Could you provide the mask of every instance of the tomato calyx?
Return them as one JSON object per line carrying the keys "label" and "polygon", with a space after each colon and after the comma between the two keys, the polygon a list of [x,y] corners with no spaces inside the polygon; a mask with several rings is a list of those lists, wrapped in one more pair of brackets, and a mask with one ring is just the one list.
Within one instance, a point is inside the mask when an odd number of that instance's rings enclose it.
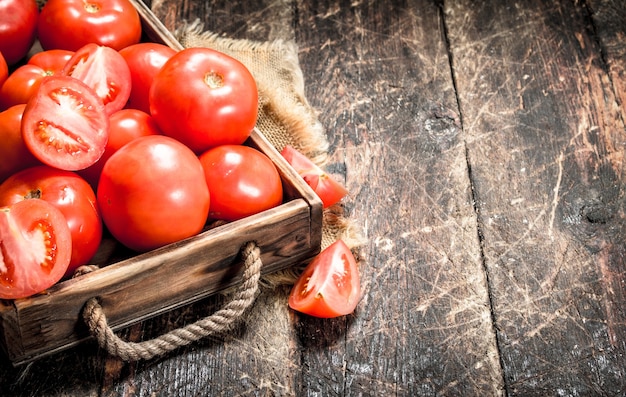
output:
{"label": "tomato calyx", "polygon": [[89,13],[94,14],[98,13],[101,9],[100,5],[97,4],[92,2],[87,2],[89,3],[85,3],[84,6],[85,11]]}
{"label": "tomato calyx", "polygon": [[208,87],[212,89],[216,89],[220,88],[224,86],[224,76],[216,72],[212,71],[208,73],[205,76],[204,80]]}

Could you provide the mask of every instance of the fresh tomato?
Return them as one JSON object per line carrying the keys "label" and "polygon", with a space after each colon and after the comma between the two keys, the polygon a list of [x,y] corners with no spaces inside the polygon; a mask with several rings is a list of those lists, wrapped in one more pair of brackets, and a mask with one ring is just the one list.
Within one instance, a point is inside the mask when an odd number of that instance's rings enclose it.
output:
{"label": "fresh tomato", "polygon": [[25,104],[35,93],[38,89],[41,82],[47,74],[43,69],[35,65],[30,65],[26,64],[19,67],[10,74],[0,89],[0,110],[5,110],[12,106],[19,104]]}
{"label": "fresh tomato", "polygon": [[24,298],[43,291],[58,282],[64,274],[70,261],[71,253],[71,237],[69,229],[62,213],[52,205],[42,200],[33,200],[22,201],[11,206],[0,208],[0,276],[0,299],[15,299]]}
{"label": "fresh tomato", "polygon": [[102,100],[108,115],[122,109],[126,104],[130,95],[131,87],[131,76],[129,68],[126,62],[119,52],[109,47],[96,45],[92,43],[78,49],[62,70],[63,74],[79,79],[93,89]]}
{"label": "fresh tomato", "polygon": [[95,163],[104,152],[108,137],[109,121],[102,102],[92,89],[79,80],[71,77],[57,75],[44,78],[36,94],[28,101],[22,120],[22,136],[28,148],[42,163],[61,169],[73,171],[83,169]]}
{"label": "fresh tomato", "polygon": [[360,279],[355,258],[348,246],[342,240],[338,240],[325,249],[308,264],[294,285],[289,298],[289,306],[293,309],[312,316],[324,318],[331,318],[349,314],[354,311],[361,296]]}
{"label": "fresh tomato", "polygon": [[0,87],[1,87],[8,77],[9,73],[8,66],[5,59],[1,52],[0,53]]}
{"label": "fresh tomato", "polygon": [[9,65],[14,65],[24,58],[35,41],[36,35],[37,22],[39,13],[37,4],[35,0],[0,0],[0,51]]}
{"label": "fresh tomato", "polygon": [[70,276],[76,268],[87,263],[95,254],[100,244],[102,237],[102,223],[97,207],[95,194],[90,185],[82,178],[73,172],[61,170],[46,166],[38,166],[23,170],[13,175],[0,185],[0,206],[8,206],[20,201],[32,199],[41,199],[50,203],[62,212],[70,230],[72,242],[71,260],[65,276]]}
{"label": "fresh tomato", "polygon": [[274,207],[282,203],[283,193],[281,178],[276,168],[270,159],[262,153],[250,147],[241,145],[222,145],[207,151],[199,157],[203,167],[207,184],[209,188],[211,205],[209,218],[232,221],[246,217]]}
{"label": "fresh tomato", "polygon": [[21,120],[26,104],[20,104],[12,107],[0,113],[0,160],[0,183],[13,174],[23,169],[40,164],[40,163],[32,154],[23,141],[21,133]]}
{"label": "fresh tomato", "polygon": [[159,135],[138,138],[125,145],[112,155],[104,165],[97,189],[97,198],[103,221],[111,233],[119,242],[136,251],[143,252],[192,236],[200,232],[206,223],[210,201],[209,191],[204,179],[203,169],[197,156],[187,147],[174,139]]}
{"label": "fresh tomato", "polygon": [[146,42],[132,45],[120,50],[120,54],[124,57],[130,69],[132,85],[130,96],[127,107],[141,110],[147,113],[150,113],[149,100],[149,93],[154,77],[160,70],[167,60],[177,52],[173,49],[163,44]]}
{"label": "fresh tomato", "polygon": [[160,135],[161,133],[152,116],[142,111],[135,109],[123,109],[110,116],[109,138],[105,148],[104,153],[96,163],[89,167],[78,172],[83,177],[94,187],[97,187],[98,181],[104,165],[108,159],[114,153],[127,143],[141,136]]}
{"label": "fresh tomato", "polygon": [[283,156],[294,169],[314,191],[322,200],[324,209],[340,201],[348,192],[345,187],[330,176],[303,154],[288,144],[281,152]]}
{"label": "fresh tomato", "polygon": [[60,73],[63,69],[67,62],[71,59],[75,52],[72,51],[57,49],[49,50],[35,53],[27,62],[29,64],[38,66],[44,70],[48,76]]}
{"label": "fresh tomato", "polygon": [[258,92],[254,78],[245,66],[230,56],[208,48],[186,48],[170,58],[155,77],[150,92],[150,110],[164,134],[171,136],[187,145],[195,152],[199,154],[213,147],[226,144],[242,144],[250,134],[257,120]]}
{"label": "fresh tomato", "polygon": [[75,51],[89,43],[94,43],[119,50],[129,45],[138,43],[141,37],[141,22],[137,11],[129,0],[48,0],[42,8],[37,27],[39,40],[44,49],[63,49]]}

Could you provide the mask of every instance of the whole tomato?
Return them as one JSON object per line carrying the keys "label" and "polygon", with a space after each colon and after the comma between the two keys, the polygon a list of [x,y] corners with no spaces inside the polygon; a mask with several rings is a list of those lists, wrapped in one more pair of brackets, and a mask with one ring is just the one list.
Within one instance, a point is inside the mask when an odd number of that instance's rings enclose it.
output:
{"label": "whole tomato", "polygon": [[91,166],[77,173],[83,177],[94,187],[97,187],[99,178],[105,163],[112,155],[124,145],[141,136],[160,135],[161,133],[152,116],[142,111],[135,109],[123,109],[110,115],[109,137],[103,154],[97,162]]}
{"label": "whole tomato", "polygon": [[132,85],[130,96],[127,107],[141,110],[147,113],[150,113],[149,100],[149,93],[154,77],[161,69],[165,62],[175,54],[175,50],[163,44],[146,42],[132,45],[120,50],[120,54],[124,57],[130,69]]}
{"label": "whole tomato", "polygon": [[59,49],[55,49],[51,50],[43,51],[34,54],[27,62],[29,64],[38,66],[44,70],[49,75],[57,74],[61,72],[66,64],[72,57],[74,55],[74,51],[63,50]]}
{"label": "whole tomato", "polygon": [[71,233],[72,245],[71,260],[65,276],[71,275],[76,268],[87,263],[95,254],[100,244],[102,237],[102,223],[97,207],[95,194],[89,184],[74,172],[60,170],[46,166],[37,166],[20,171],[9,178],[0,185],[0,206],[8,206],[23,200],[36,199],[41,199],[48,202],[60,210],[68,224]]}
{"label": "whole tomato", "polygon": [[124,245],[136,251],[143,252],[192,236],[200,232],[206,223],[210,201],[209,191],[204,179],[203,169],[196,155],[187,147],[174,139],[160,135],[154,135],[138,138],[125,145],[111,156],[105,164],[101,174],[97,190],[97,198],[103,221],[113,236]]}
{"label": "whole tomato", "polygon": [[281,204],[283,197],[282,181],[276,168],[269,158],[257,150],[247,146],[239,145],[223,145],[207,151],[199,157],[205,172],[205,177],[210,193],[211,206],[209,218],[233,221],[266,210]]}
{"label": "whole tomato", "polygon": [[0,87],[2,86],[4,82],[8,77],[9,73],[8,66],[1,52],[0,53]]}
{"label": "whole tomato", "polygon": [[226,144],[241,144],[248,138],[256,122],[257,117],[258,95],[256,83],[250,72],[242,63],[223,53],[207,48],[187,48],[177,53],[168,60],[154,79],[150,92],[150,111],[164,134],[173,137],[187,145],[195,152],[199,154],[213,147]]}
{"label": "whole tomato", "polygon": [[22,139],[21,130],[21,121],[26,104],[20,104],[12,107],[0,113],[0,157],[3,161],[0,161],[0,183],[16,172],[37,165],[41,164],[32,154]]}
{"label": "whole tomato", "polygon": [[42,9],[38,21],[38,36],[42,46],[45,50],[54,49],[63,49],[75,51],[87,44],[94,43],[118,50],[132,44],[139,43],[141,36],[141,22],[137,11],[129,0],[48,0]]}
{"label": "whole tomato", "polygon": [[37,22],[39,13],[37,4],[35,0],[0,0],[0,51],[9,65],[14,65],[24,58],[30,49],[34,42],[36,37]]}
{"label": "whole tomato", "polygon": [[0,110],[5,110],[14,105],[27,103],[30,98],[36,93],[43,78],[47,76],[47,72],[38,66],[26,64],[19,67],[10,74],[0,89]]}

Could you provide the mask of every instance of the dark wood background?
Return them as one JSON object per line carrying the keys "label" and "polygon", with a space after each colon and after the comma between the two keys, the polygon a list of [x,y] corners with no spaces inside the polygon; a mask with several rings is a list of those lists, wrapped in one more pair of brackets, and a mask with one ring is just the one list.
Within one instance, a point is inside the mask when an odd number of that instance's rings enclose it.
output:
{"label": "dark wood background", "polygon": [[[261,293],[248,319],[232,335],[207,340],[154,361],[124,364],[89,344],[16,368],[0,360],[0,394],[20,396],[301,396],[545,396],[617,396],[626,394],[626,218],[625,214],[626,2],[606,0],[552,1],[312,1],[231,1],[152,0],[153,11],[172,30],[199,17],[207,29],[234,38],[295,40],[306,83],[306,94],[327,129],[332,151],[331,171],[343,178],[351,193],[344,207],[367,237],[361,269],[364,297],[353,315],[328,321],[297,315],[286,306],[287,287]],[[143,340],[202,316],[218,308],[222,298],[216,297],[126,329],[121,335],[131,340]]]}

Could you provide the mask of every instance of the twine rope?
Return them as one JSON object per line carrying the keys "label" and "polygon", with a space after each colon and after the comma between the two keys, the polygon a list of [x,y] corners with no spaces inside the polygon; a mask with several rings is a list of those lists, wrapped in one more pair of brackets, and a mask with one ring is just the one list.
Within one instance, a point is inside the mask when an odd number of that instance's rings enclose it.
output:
{"label": "twine rope", "polygon": [[102,308],[95,297],[88,300],[83,311],[83,318],[89,329],[91,335],[95,337],[100,347],[104,349],[110,354],[126,361],[137,361],[141,359],[147,360],[164,355],[176,349],[197,341],[207,336],[228,330],[254,302],[259,286],[262,264],[259,247],[253,242],[248,242],[242,250],[242,256],[244,263],[244,269],[242,283],[230,301],[225,304],[220,310],[196,322],[168,332],[153,339],[140,342],[127,342],[118,337],[109,326]]}

